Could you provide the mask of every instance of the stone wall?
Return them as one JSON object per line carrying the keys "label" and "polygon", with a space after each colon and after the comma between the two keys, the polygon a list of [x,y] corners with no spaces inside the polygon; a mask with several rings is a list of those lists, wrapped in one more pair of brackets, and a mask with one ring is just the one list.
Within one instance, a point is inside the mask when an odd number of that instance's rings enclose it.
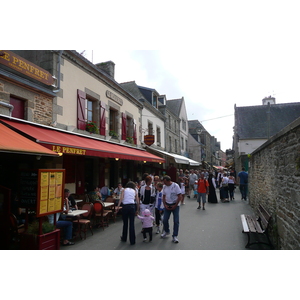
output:
{"label": "stone wall", "polygon": [[299,118],[289,125],[251,154],[249,173],[249,201],[251,206],[256,210],[260,202],[272,216],[272,220],[270,224],[270,235],[276,249],[300,249],[300,152],[300,118]]}

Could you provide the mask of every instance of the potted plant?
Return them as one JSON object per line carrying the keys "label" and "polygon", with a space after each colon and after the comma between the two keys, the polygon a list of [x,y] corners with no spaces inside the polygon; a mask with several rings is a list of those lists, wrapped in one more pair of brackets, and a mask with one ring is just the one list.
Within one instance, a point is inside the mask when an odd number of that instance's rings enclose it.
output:
{"label": "potted plant", "polygon": [[111,136],[113,138],[118,138],[118,134],[113,130],[110,130],[109,132],[109,136]]}
{"label": "potted plant", "polygon": [[133,137],[127,137],[126,140],[127,143],[133,144],[134,142]]}
{"label": "potted plant", "polygon": [[86,131],[91,132],[89,133],[94,133],[99,134],[99,129],[94,122],[87,122],[86,125]]}
{"label": "potted plant", "polygon": [[60,247],[60,230],[56,229],[54,225],[47,222],[42,222],[42,234],[39,234],[39,222],[40,221],[36,220],[29,224],[26,233],[22,234],[21,241],[21,249],[26,250],[42,250],[46,249],[53,250],[58,250]]}

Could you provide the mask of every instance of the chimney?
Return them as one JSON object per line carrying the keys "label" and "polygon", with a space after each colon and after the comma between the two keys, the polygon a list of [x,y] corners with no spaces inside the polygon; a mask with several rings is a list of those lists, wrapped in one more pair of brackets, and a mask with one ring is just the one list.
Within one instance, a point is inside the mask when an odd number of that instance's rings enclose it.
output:
{"label": "chimney", "polygon": [[115,63],[111,61],[109,61],[105,62],[96,64],[96,67],[100,69],[105,72],[105,73],[113,78],[114,78]]}
{"label": "chimney", "polygon": [[269,97],[265,97],[262,101],[263,106],[264,105],[266,105],[271,104],[269,105],[273,104],[276,104],[276,101],[274,97],[270,96]]}

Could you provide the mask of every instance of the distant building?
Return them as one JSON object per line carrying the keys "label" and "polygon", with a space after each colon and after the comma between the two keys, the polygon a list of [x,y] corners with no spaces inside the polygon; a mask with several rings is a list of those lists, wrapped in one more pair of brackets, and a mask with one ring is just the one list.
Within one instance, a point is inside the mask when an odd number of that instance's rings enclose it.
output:
{"label": "distant building", "polygon": [[271,97],[267,97],[262,100],[263,105],[257,106],[237,107],[235,104],[235,119],[233,148],[235,161],[235,167],[237,171],[244,167],[248,170],[248,159],[250,154],[264,143],[271,137],[276,134],[281,130],[300,116],[300,102],[294,103],[276,104],[275,98]]}

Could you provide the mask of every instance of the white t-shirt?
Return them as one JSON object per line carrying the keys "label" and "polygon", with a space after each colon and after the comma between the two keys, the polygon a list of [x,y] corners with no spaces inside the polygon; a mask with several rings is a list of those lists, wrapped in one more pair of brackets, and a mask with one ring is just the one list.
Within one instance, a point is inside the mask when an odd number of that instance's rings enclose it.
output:
{"label": "white t-shirt", "polygon": [[131,188],[125,188],[124,191],[124,197],[122,201],[122,202],[124,205],[129,204],[135,204],[135,198],[137,191]]}
{"label": "white t-shirt", "polygon": [[178,184],[174,182],[171,182],[173,183],[169,186],[164,185],[162,191],[164,196],[165,194],[166,198],[166,203],[171,204],[172,204],[176,203],[178,198],[178,194],[181,194],[181,190]]}

